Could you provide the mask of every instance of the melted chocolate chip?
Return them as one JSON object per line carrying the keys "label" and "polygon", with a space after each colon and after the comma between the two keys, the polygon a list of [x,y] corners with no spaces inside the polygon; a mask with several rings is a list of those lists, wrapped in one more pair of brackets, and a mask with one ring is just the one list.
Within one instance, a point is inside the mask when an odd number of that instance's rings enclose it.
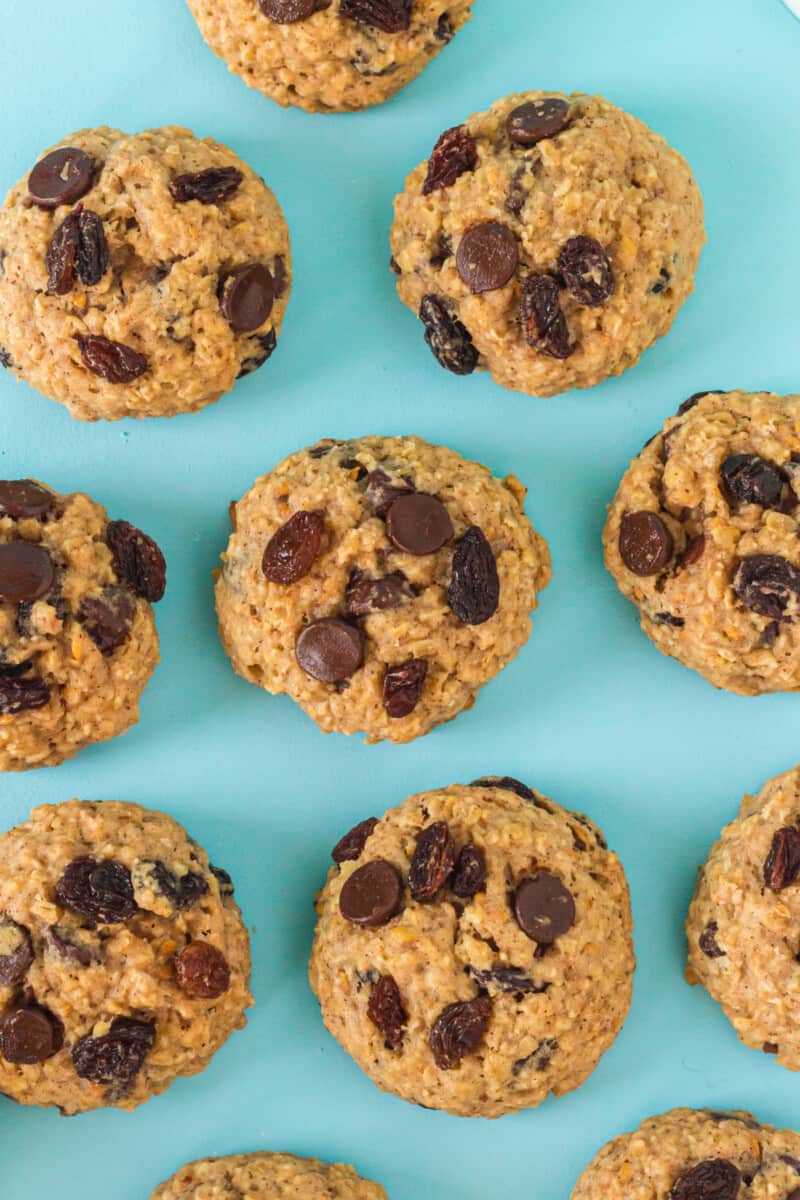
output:
{"label": "melted chocolate chip", "polygon": [[506,121],[510,140],[517,145],[530,147],[545,139],[552,138],[566,128],[570,120],[570,105],[566,100],[556,97],[548,97],[527,102],[512,111]]}
{"label": "melted chocolate chip", "polygon": [[84,196],[91,188],[95,165],[93,159],[79,149],[67,147],[52,151],[37,163],[28,178],[28,194],[36,205],[43,208],[52,209],[64,204],[73,204]]}
{"label": "melted chocolate chip", "polygon": [[41,519],[49,513],[54,502],[54,495],[30,479],[0,481],[0,516],[6,516],[15,519]]}
{"label": "melted chocolate chip", "polygon": [[519,885],[514,896],[514,912],[519,926],[528,937],[542,945],[551,945],[573,927],[576,917],[576,910],[573,896],[558,877],[546,871],[537,871]]}
{"label": "melted chocolate chip", "polygon": [[20,540],[16,540],[0,546],[0,600],[13,603],[41,598],[52,589],[55,579],[55,569],[49,553],[44,546]]}
{"label": "melted chocolate chip", "polygon": [[459,245],[456,258],[457,269],[461,278],[475,295],[504,287],[513,277],[519,264],[519,246],[516,236],[509,227],[498,222],[491,221],[475,225],[466,232]]}
{"label": "melted chocolate chip", "polygon": [[452,522],[445,506],[435,496],[417,492],[397,498],[386,513],[387,535],[395,547],[404,552],[417,556],[425,556],[436,552],[452,538],[454,532]]}
{"label": "melted chocolate chip", "polygon": [[241,267],[232,272],[222,281],[219,298],[222,314],[235,332],[253,333],[263,325],[271,313],[274,301],[274,283],[270,271],[262,264],[253,264]]}
{"label": "melted chocolate chip", "polygon": [[326,618],[311,623],[302,630],[296,641],[296,658],[301,668],[310,676],[325,683],[337,683],[349,678],[363,665],[364,637],[359,627],[337,618]]}
{"label": "melted chocolate chip", "polygon": [[352,873],[342,888],[339,899],[339,907],[342,917],[351,923],[366,928],[375,928],[386,924],[399,910],[402,898],[403,884],[399,873],[393,865],[381,858],[367,863]]}
{"label": "melted chocolate chip", "polygon": [[673,557],[674,543],[670,530],[658,514],[650,511],[640,511],[626,514],[622,517],[619,534],[619,552],[625,566],[637,576],[646,577],[660,573],[669,563]]}

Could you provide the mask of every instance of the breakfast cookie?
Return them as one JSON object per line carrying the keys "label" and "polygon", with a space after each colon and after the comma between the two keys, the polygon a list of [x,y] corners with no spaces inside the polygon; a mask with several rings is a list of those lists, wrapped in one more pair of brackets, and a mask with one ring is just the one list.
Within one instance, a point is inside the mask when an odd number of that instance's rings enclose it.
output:
{"label": "breakfast cookie", "polygon": [[594,825],[582,815],[568,811],[509,777],[494,777],[413,796],[380,819],[362,821],[332,851],[335,864],[317,901],[318,921],[309,974],[327,1028],[379,1088],[416,1103],[463,1116],[497,1117],[575,1089],[589,1076],[620,1031],[630,1005],[634,962],[629,894],[622,866]]}
{"label": "breakfast cookie", "polygon": [[357,110],[381,103],[412,81],[469,20],[474,0],[187,0],[208,45],[248,84],[284,106],[296,106],[311,112],[336,112]]}
{"label": "breakfast cookie", "polygon": [[719,1001],[741,1040],[748,1046],[777,1056],[782,1066],[800,1072],[800,880],[800,766],[768,781],[757,796],[746,796],[737,819],[725,828],[701,870],[687,921],[689,983],[702,985]]}
{"label": "breakfast cookie", "polygon": [[417,438],[366,437],[345,442],[327,440],[293,455],[257,482],[232,511],[234,528],[217,583],[216,596],[221,638],[238,674],[275,694],[287,693],[327,732],[365,732],[369,741],[409,742],[472,705],[480,688],[516,655],[531,633],[530,615],[550,577],[549,551],[524,514],[525,488],[512,476],[496,480],[487,468]]}
{"label": "breakfast cookie", "polygon": [[631,1200],[634,1196],[654,1200],[797,1200],[800,1195],[800,1134],[760,1124],[748,1112],[678,1109],[645,1121],[634,1134],[625,1134],[606,1144],[582,1174],[570,1200]]}
{"label": "breakfast cookie", "polygon": [[130,136],[106,127],[78,132],[44,156],[9,194],[0,213],[0,362],[47,396],[65,404],[74,418],[86,420],[173,415],[200,409],[231,389],[238,377],[258,369],[274,351],[290,290],[290,247],[287,227],[278,203],[263,181],[227,147],[174,126]]}
{"label": "breakfast cookie", "polygon": [[111,1105],[130,1110],[167,1088],[177,1078],[202,1071],[232,1032],[245,1024],[244,1012],[252,1002],[249,990],[249,942],[227,873],[210,865],[206,853],[170,816],[122,802],[73,802],[36,808],[28,821],[0,837],[0,1092],[21,1104],[56,1105],[67,1115]]}
{"label": "breakfast cookie", "polygon": [[240,1155],[203,1159],[189,1164],[156,1189],[150,1200],[387,1200],[385,1190],[377,1184],[364,1180],[349,1166],[332,1165],[283,1153],[255,1152]]}
{"label": "breakfast cookie", "polygon": [[0,772],[58,764],[86,746],[120,735],[138,720],[138,702],[160,656],[152,605],[164,594],[167,570],[156,542],[124,520],[109,521],[104,508],[82,493],[61,495],[34,480],[0,480]]}
{"label": "breakfast cookie", "polygon": [[513,95],[440,135],[429,160],[416,167],[396,201],[391,243],[399,297],[421,318],[429,347],[442,366],[461,376],[486,368],[503,387],[542,397],[593,385],[634,365],[644,350],[667,331],[691,290],[704,238],[702,198],[684,159],[648,127],[601,97],[526,92]]}
{"label": "breakfast cookie", "polygon": [[686,400],[628,467],[611,506],[604,534],[606,564],[621,590],[640,610],[642,628],[659,649],[699,672],[715,686],[743,695],[800,689],[800,443],[800,397],[735,391],[698,393]]}

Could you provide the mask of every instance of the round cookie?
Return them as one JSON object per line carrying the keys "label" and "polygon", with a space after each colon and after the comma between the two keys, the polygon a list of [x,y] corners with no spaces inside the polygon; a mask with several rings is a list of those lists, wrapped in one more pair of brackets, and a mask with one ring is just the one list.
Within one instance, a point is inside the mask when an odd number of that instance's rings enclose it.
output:
{"label": "round cookie", "polygon": [[646,1197],[651,1200],[797,1200],[800,1190],[800,1134],[760,1124],[748,1112],[722,1112],[684,1108],[646,1120],[634,1134],[623,1134],[605,1146],[581,1175],[570,1200],[628,1200],[632,1197]]}
{"label": "round cookie", "polygon": [[780,1064],[800,1072],[800,931],[800,767],[768,780],[757,796],[746,796],[737,819],[725,828],[701,870],[687,920],[688,960],[687,978],[691,984],[702,984],[719,1001],[741,1040],[750,1047],[778,1057]]}
{"label": "round cookie", "polygon": [[351,1167],[338,1164],[332,1165],[283,1153],[255,1152],[240,1155],[203,1159],[189,1164],[156,1189],[150,1200],[388,1200],[383,1187],[360,1178]]}
{"label": "round cookie", "polygon": [[421,317],[428,345],[442,366],[459,375],[486,368],[503,387],[542,397],[593,385],[634,365],[644,350],[667,331],[691,290],[704,237],[701,195],[683,158],[647,126],[601,97],[525,92],[504,99],[441,135],[428,161],[415,168],[397,199],[390,246],[400,299]]}
{"label": "round cookie", "polygon": [[265,183],[227,147],[174,126],[131,136],[106,127],[75,133],[43,157],[10,192],[0,213],[0,362],[81,420],[174,415],[200,409],[231,389],[238,377],[258,369],[273,353],[289,297],[291,272],[289,234],[281,209]]}
{"label": "round cookie", "polygon": [[800,688],[800,421],[800,397],[735,391],[698,393],[686,400],[628,467],[612,504],[604,533],[606,564],[623,594],[639,607],[643,630],[659,649],[702,674],[713,685],[745,696]]}
{"label": "round cookie", "polygon": [[120,735],[138,720],[138,701],[159,659],[159,646],[152,606],[164,593],[167,570],[156,542],[124,520],[109,521],[104,508],[82,493],[60,495],[37,481],[0,479],[0,770],[7,771],[58,764],[86,746]]}
{"label": "round cookie", "polygon": [[549,551],[524,514],[525,490],[516,478],[494,479],[487,468],[417,438],[367,437],[346,442],[326,441],[292,455],[257,483],[232,510],[234,528],[215,590],[221,638],[238,674],[275,694],[287,693],[327,732],[365,732],[369,741],[409,742],[472,705],[479,689],[516,655],[531,633],[530,615],[550,577]]}
{"label": "round cookie", "polygon": [[413,796],[377,822],[373,817],[357,826],[333,849],[334,866],[317,901],[318,921],[309,974],[327,1028],[379,1088],[416,1103],[463,1116],[497,1117],[573,1090],[588,1077],[620,1031],[630,1005],[634,961],[629,894],[622,866],[593,824],[509,778],[490,778]]}
{"label": "round cookie", "polygon": [[338,112],[358,110],[382,103],[412,81],[469,20],[474,0],[187,0],[207,43],[246,83],[282,105],[299,107],[311,112]]}
{"label": "round cookie", "polygon": [[249,942],[227,873],[209,865],[207,854],[170,816],[122,802],[73,802],[34,809],[28,821],[0,837],[0,1092],[21,1104],[56,1105],[67,1115],[111,1105],[130,1110],[167,1088],[177,1078],[202,1071],[231,1033],[245,1025],[245,1011],[253,1001],[249,991]]}

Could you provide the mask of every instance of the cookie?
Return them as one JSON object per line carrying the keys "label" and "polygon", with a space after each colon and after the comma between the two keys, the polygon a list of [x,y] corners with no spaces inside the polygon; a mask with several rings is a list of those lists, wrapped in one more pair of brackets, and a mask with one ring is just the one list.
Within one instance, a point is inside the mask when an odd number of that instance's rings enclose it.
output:
{"label": "cookie", "polygon": [[208,45],[246,82],[283,106],[296,106],[311,112],[339,112],[357,110],[382,103],[412,81],[469,20],[474,0],[187,0]]}
{"label": "cookie", "polygon": [[56,1105],[67,1115],[107,1106],[131,1109],[166,1089],[178,1077],[199,1073],[234,1030],[243,1027],[249,1004],[249,942],[227,873],[210,865],[205,851],[170,817],[126,802],[73,802],[34,809],[29,820],[0,838],[0,1092],[21,1104]]}
{"label": "cookie", "polygon": [[645,1121],[635,1133],[620,1136],[605,1146],[582,1174],[572,1194],[572,1200],[629,1200],[633,1196],[657,1200],[781,1200],[796,1200],[800,1194],[800,1134],[760,1124],[748,1112],[721,1112],[709,1110],[678,1109]]}
{"label": "cookie", "polygon": [[156,1189],[150,1200],[387,1200],[385,1190],[377,1184],[364,1180],[349,1166],[332,1165],[283,1153],[257,1152],[226,1157],[202,1159],[189,1164]]}
{"label": "cookie", "polygon": [[138,701],[159,659],[159,645],[152,606],[164,593],[166,578],[164,558],[154,540],[124,520],[109,520],[104,508],[82,493],[62,495],[31,479],[0,481],[0,770],[7,771],[58,764],[86,746],[121,734],[138,720]]}
{"label": "cookie", "polygon": [[604,534],[606,564],[623,594],[639,608],[643,630],[661,651],[697,671],[715,686],[745,696],[800,688],[800,417],[800,397],[735,391],[698,393],[688,399],[631,463],[612,502]]}
{"label": "cookie", "polygon": [[669,330],[678,311],[691,291],[704,236],[701,195],[683,158],[640,121],[600,97],[525,92],[513,95],[441,134],[429,159],[413,171],[396,201],[391,246],[399,296],[421,319],[428,345],[442,366],[460,376],[485,368],[502,387],[548,397],[572,388],[587,388],[634,365],[644,350]]}
{"label": "cookie", "polygon": [[702,984],[722,1006],[743,1044],[774,1056],[789,1070],[800,1071],[800,1001],[797,990],[800,917],[800,766],[768,781],[757,796],[746,796],[737,818],[725,828],[701,870],[687,920],[688,962],[687,978],[691,984]]}
{"label": "cookie", "polygon": [[310,980],[328,1030],[379,1088],[421,1105],[463,1116],[493,1117],[541,1103],[550,1093],[561,1095],[581,1085],[614,1041],[629,1010],[634,966],[629,895],[622,866],[588,818],[566,810],[513,779],[494,777],[413,796],[378,821],[373,817],[357,825],[332,851],[335,864],[317,901],[318,921],[310,964]]}
{"label": "cookie", "polygon": [[174,126],[130,136],[105,127],[73,134],[33,166],[31,173],[11,190],[0,213],[0,362],[80,420],[173,415],[200,409],[230,390],[236,379],[265,364],[275,348],[289,296],[291,274],[289,234],[280,207],[262,180],[227,147]]}
{"label": "cookie", "polygon": [[530,615],[550,577],[549,551],[524,514],[525,488],[513,477],[494,479],[487,468],[417,438],[368,437],[344,442],[327,440],[291,456],[258,482],[232,510],[234,526],[215,591],[221,639],[237,673],[275,694],[287,693],[327,732],[365,732],[369,741],[409,742],[472,705],[480,688],[516,655],[531,633]]}

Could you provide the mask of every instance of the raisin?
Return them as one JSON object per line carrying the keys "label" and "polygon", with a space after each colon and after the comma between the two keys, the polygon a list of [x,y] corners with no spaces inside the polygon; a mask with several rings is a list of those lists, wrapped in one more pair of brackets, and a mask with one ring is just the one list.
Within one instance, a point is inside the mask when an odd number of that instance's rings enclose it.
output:
{"label": "raisin", "polygon": [[55,926],[50,926],[47,931],[46,935],[48,947],[61,959],[79,966],[87,967],[100,959],[101,954],[88,946],[80,944],[75,940],[75,934],[67,934]]}
{"label": "raisin", "polygon": [[147,372],[150,363],[145,355],[124,344],[109,339],[101,335],[84,335],[77,338],[80,351],[85,366],[94,373],[114,385],[130,383]]}
{"label": "raisin", "polygon": [[150,864],[152,877],[161,895],[168,899],[177,911],[186,911],[208,892],[208,883],[203,875],[193,872],[188,872],[179,878],[160,860],[155,860]]}
{"label": "raisin", "polygon": [[411,861],[408,878],[408,885],[414,899],[420,902],[430,902],[446,884],[453,870],[455,859],[455,846],[447,824],[443,821],[436,821],[419,834]]}
{"label": "raisin", "polygon": [[243,174],[237,167],[212,167],[196,172],[178,175],[169,183],[169,191],[174,201],[181,204],[195,199],[204,205],[219,204],[235,194],[243,180]]}
{"label": "raisin", "polygon": [[383,469],[377,468],[367,475],[366,497],[367,503],[373,515],[384,517],[394,502],[402,496],[414,493],[414,487],[407,482],[393,480]]}
{"label": "raisin", "polygon": [[616,291],[615,275],[606,251],[595,239],[585,236],[579,236],[567,240],[558,257],[557,267],[568,291],[581,304],[593,307],[602,306]]}
{"label": "raisin", "polygon": [[100,860],[87,856],[76,858],[67,866],[56,886],[56,898],[63,907],[73,910],[92,920],[103,923],[115,923],[129,920],[139,911],[135,901],[130,872],[123,864],[111,859]]}
{"label": "raisin", "polygon": [[717,940],[718,928],[718,922],[709,922],[701,934],[698,940],[699,948],[706,957],[711,958],[718,958],[726,956],[726,952],[720,947]]}
{"label": "raisin", "polygon": [[500,584],[495,558],[491,546],[480,528],[472,525],[463,535],[453,556],[451,579],[447,595],[449,606],[460,621],[469,625],[479,625],[489,620],[495,613],[499,604]]}
{"label": "raisin", "polygon": [[377,818],[371,817],[359,823],[340,839],[331,852],[332,860],[340,865],[344,862],[358,860],[368,840],[378,823]]}
{"label": "raisin", "polygon": [[711,1159],[702,1162],[680,1176],[673,1185],[669,1193],[670,1200],[736,1200],[742,1179],[739,1170],[729,1161],[722,1159]]}
{"label": "raisin", "polygon": [[523,285],[519,308],[519,319],[525,338],[532,348],[555,359],[564,360],[574,352],[576,345],[571,341],[565,315],[561,307],[558,285],[554,278],[547,274],[529,275]]}
{"label": "raisin", "polygon": [[359,570],[355,570],[351,575],[345,594],[345,611],[347,615],[355,617],[367,616],[377,612],[394,609],[414,598],[415,593],[405,576],[399,571],[377,579],[371,578]]}
{"label": "raisin", "polygon": [[685,619],[674,615],[665,611],[663,612],[657,612],[654,616],[654,620],[659,623],[675,628],[683,628],[685,625]]}
{"label": "raisin", "polygon": [[62,295],[71,291],[77,280],[87,287],[98,284],[109,267],[109,251],[102,220],[94,212],[77,210],[68,216],[55,232],[47,252],[48,286],[51,293]]}
{"label": "raisin", "polygon": [[388,33],[399,33],[410,29],[412,0],[340,0],[340,12],[343,17],[353,20],[360,24],[376,28]]}
{"label": "raisin", "polygon": [[371,990],[367,1011],[369,1019],[376,1025],[384,1038],[387,1048],[395,1050],[402,1042],[408,1018],[398,986],[392,975],[381,975],[374,984]]}
{"label": "raisin", "polygon": [[7,917],[0,917],[0,944],[5,948],[0,951],[0,987],[9,987],[22,983],[34,958],[33,948],[28,930]]}
{"label": "raisin", "polygon": [[5,675],[0,675],[0,715],[14,715],[43,707],[49,703],[50,697],[50,690],[48,684],[40,678],[16,678]]}
{"label": "raisin", "polygon": [[422,300],[419,311],[419,317],[425,327],[425,339],[435,357],[442,367],[457,375],[463,376],[471,374],[478,366],[479,356],[468,330],[452,312],[446,302],[432,294],[426,294]]}
{"label": "raisin", "polygon": [[531,1054],[515,1061],[512,1067],[512,1076],[517,1077],[526,1067],[530,1067],[536,1071],[541,1072],[546,1071],[559,1047],[557,1040],[552,1038],[543,1040]]}
{"label": "raisin", "polygon": [[12,369],[14,365],[13,360],[9,352],[4,347],[0,346],[0,365],[5,369]]}
{"label": "raisin", "polygon": [[339,467],[349,473],[354,478],[356,482],[360,482],[368,476],[367,470],[358,459],[351,457],[340,458]]}
{"label": "raisin", "polygon": [[784,506],[788,489],[786,473],[778,465],[755,454],[740,454],[728,457],[721,465],[720,472],[723,493],[730,504],[753,504],[769,510],[781,510]]}
{"label": "raisin", "polygon": [[155,1026],[153,1022],[127,1017],[115,1017],[108,1032],[98,1037],[87,1035],[78,1041],[72,1051],[73,1063],[78,1076],[96,1083],[130,1085],[138,1074],[155,1040]]}
{"label": "raisin", "polygon": [[429,1041],[436,1065],[443,1070],[454,1069],[459,1065],[464,1056],[477,1050],[486,1031],[491,1013],[491,1001],[487,995],[480,995],[471,1000],[457,1002],[446,1007],[437,1019],[431,1031]]}
{"label": "raisin", "polygon": [[129,594],[119,588],[106,588],[102,597],[86,596],[81,602],[78,612],[78,619],[83,625],[92,640],[104,655],[110,654],[127,640],[134,613],[134,606]]}
{"label": "raisin", "polygon": [[651,286],[649,290],[651,294],[659,295],[665,292],[671,283],[671,274],[668,269],[662,267],[659,273],[659,277]]}
{"label": "raisin", "polygon": [[783,827],[775,833],[764,867],[764,876],[766,887],[773,891],[779,892],[793,884],[800,875],[800,830],[796,827]]}
{"label": "raisin", "polygon": [[454,894],[460,898],[467,899],[484,890],[486,886],[486,866],[484,853],[480,848],[472,844],[467,844],[461,850],[456,861],[450,887]]}
{"label": "raisin", "polygon": [[137,596],[154,603],[163,597],[166,585],[166,565],[163,554],[154,540],[126,521],[119,520],[110,522],[107,528],[107,541],[113,555],[114,569],[119,579],[128,584]]}
{"label": "raisin", "polygon": [[175,974],[178,985],[185,994],[195,999],[217,999],[230,988],[230,969],[226,959],[220,950],[206,942],[192,941],[175,957],[174,964]]}
{"label": "raisin", "polygon": [[449,187],[464,173],[474,171],[478,162],[477,143],[465,125],[449,128],[440,136],[430,156],[426,178],[422,186],[422,194],[427,195],[435,191]]}
{"label": "raisin", "polygon": [[696,406],[700,400],[709,395],[722,395],[727,393],[722,389],[712,389],[710,390],[697,392],[693,394],[681,403],[677,411],[676,415],[680,416],[684,415]]}
{"label": "raisin", "polygon": [[259,335],[255,338],[259,348],[255,354],[251,355],[243,361],[237,378],[241,378],[256,371],[270,359],[277,345],[277,336],[275,330],[271,329],[267,334]]}
{"label": "raisin", "polygon": [[320,511],[298,511],[293,514],[270,539],[264,551],[262,562],[262,574],[271,582],[286,585],[293,584],[307,575],[320,551],[324,529],[324,514]]}
{"label": "raisin", "polygon": [[705,552],[706,544],[706,539],[703,533],[690,538],[678,564],[681,569],[692,565],[700,560]]}
{"label": "raisin", "polygon": [[742,560],[736,572],[733,583],[734,592],[746,607],[759,614],[775,620],[795,617],[800,606],[800,571],[785,559],[776,555],[753,555]]}
{"label": "raisin", "polygon": [[417,706],[421,698],[428,671],[428,663],[426,659],[413,658],[400,665],[388,667],[384,676],[382,691],[383,705],[390,719],[401,719],[411,714]]}
{"label": "raisin", "polygon": [[511,791],[524,800],[537,804],[538,798],[535,792],[523,783],[509,776],[497,777],[491,776],[472,781],[469,786],[476,787],[495,787]]}
{"label": "raisin", "polygon": [[435,34],[436,39],[445,44],[449,43],[455,35],[455,32],[450,15],[446,12],[440,16]]}
{"label": "raisin", "polygon": [[467,968],[469,974],[483,990],[493,984],[500,992],[512,994],[518,999],[527,994],[544,994],[550,987],[549,983],[537,986],[524,969],[513,966],[496,965],[489,969],[482,970],[471,966]]}

